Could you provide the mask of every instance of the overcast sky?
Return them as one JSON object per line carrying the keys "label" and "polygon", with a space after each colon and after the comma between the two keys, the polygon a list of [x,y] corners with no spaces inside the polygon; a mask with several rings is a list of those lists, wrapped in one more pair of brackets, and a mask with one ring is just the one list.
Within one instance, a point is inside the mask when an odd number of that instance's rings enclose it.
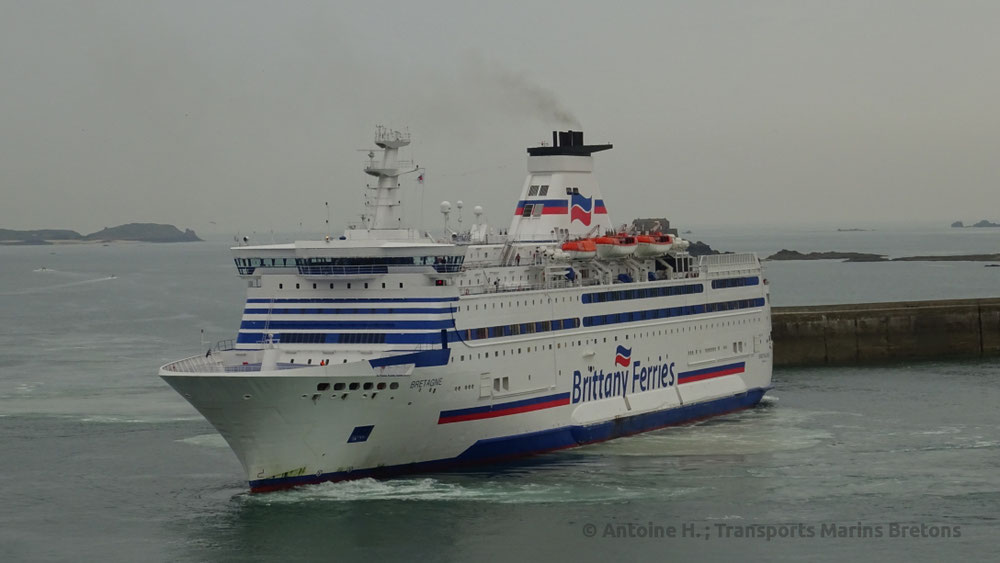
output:
{"label": "overcast sky", "polygon": [[596,155],[596,168],[612,219],[619,223],[637,216],[666,216],[679,225],[832,222],[852,227],[882,221],[1000,220],[1000,2],[885,0],[863,2],[805,1],[518,2],[420,2],[24,1],[0,0],[0,228],[69,228],[86,232],[126,222],[164,222],[205,232],[323,230],[324,202],[331,202],[332,223],[340,228],[362,211],[364,148],[370,147],[376,123],[408,128],[414,139],[411,156],[428,171],[422,195],[412,177],[404,179],[411,222],[438,227],[437,204],[443,199],[483,205],[491,222],[506,227],[525,174],[525,147],[550,139],[552,129],[582,126],[588,142],[613,142],[615,149]]}

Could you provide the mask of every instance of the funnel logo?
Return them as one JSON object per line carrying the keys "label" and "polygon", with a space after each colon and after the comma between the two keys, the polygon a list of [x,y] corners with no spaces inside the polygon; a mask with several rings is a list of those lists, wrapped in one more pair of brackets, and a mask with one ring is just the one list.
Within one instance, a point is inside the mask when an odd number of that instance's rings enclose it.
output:
{"label": "funnel logo", "polygon": [[578,193],[572,194],[570,216],[571,214],[571,221],[579,221],[588,227],[591,223],[593,205],[592,198],[583,196]]}
{"label": "funnel logo", "polygon": [[617,350],[615,358],[615,364],[624,367],[628,367],[631,362],[630,355],[631,357],[631,349],[618,345]]}

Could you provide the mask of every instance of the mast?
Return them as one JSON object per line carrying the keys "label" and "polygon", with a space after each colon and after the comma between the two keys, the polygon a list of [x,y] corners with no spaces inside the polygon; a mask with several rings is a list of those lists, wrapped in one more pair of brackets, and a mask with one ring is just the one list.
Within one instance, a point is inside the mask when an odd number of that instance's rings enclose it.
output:
{"label": "mast", "polygon": [[368,228],[374,230],[394,230],[402,228],[399,210],[401,203],[398,176],[417,170],[411,161],[398,160],[398,150],[410,144],[410,133],[390,129],[383,126],[377,126],[374,143],[383,151],[381,163],[376,162],[374,153],[369,153],[369,159],[364,170],[367,174],[378,178],[373,212],[368,214]]}

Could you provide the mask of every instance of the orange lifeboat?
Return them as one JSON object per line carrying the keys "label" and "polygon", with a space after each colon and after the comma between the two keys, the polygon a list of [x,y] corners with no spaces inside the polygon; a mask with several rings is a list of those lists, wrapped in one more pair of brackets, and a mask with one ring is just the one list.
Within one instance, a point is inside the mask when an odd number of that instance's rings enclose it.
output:
{"label": "orange lifeboat", "polygon": [[597,248],[595,242],[589,239],[580,239],[582,240],[569,241],[563,244],[561,248],[572,260],[589,260],[594,258],[597,253]]}
{"label": "orange lifeboat", "polygon": [[597,257],[604,259],[620,259],[626,257],[635,253],[637,246],[637,241],[635,237],[627,235],[597,237],[594,241],[596,243]]}
{"label": "orange lifeboat", "polygon": [[652,235],[641,235],[636,237],[638,243],[635,253],[637,257],[646,258],[652,258],[665,255],[673,246],[673,238],[671,235],[656,234]]}

